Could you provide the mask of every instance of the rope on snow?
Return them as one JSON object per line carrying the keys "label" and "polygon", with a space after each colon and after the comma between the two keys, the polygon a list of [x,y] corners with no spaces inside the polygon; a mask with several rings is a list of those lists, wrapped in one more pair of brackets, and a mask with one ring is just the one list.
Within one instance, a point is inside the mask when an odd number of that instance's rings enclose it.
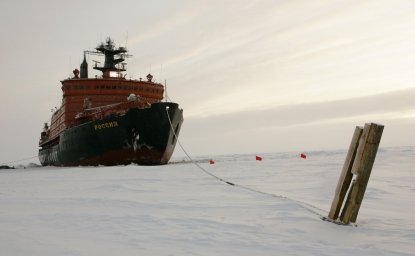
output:
{"label": "rope on snow", "polygon": [[166,111],[167,115],[170,125],[171,129],[176,140],[182,150],[189,159],[191,163],[192,163],[196,166],[202,171],[206,174],[216,179],[229,185],[237,187],[256,193],[290,201],[296,204],[309,212],[318,216],[319,218],[324,220],[326,217],[317,211],[326,211],[311,204],[298,200],[290,198],[286,196],[269,193],[258,190],[242,185],[227,181],[219,177],[208,171],[195,161],[192,158],[184,148],[175,132],[172,124],[168,110],[168,107],[166,107]]}

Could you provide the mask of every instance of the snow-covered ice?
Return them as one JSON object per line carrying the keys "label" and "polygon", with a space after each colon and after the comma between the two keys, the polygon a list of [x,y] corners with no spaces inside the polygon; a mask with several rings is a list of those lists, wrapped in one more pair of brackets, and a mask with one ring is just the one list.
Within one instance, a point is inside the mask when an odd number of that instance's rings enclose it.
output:
{"label": "snow-covered ice", "polygon": [[[342,226],[320,220],[320,215],[327,216],[346,154],[346,150],[309,152],[304,160],[296,153],[261,154],[263,161],[255,161],[255,155],[235,155],[196,157],[198,164],[215,175],[227,181],[277,196],[257,193],[224,183],[202,172],[196,165],[176,159],[177,163],[161,166],[135,166],[58,168],[52,167],[0,170],[0,255],[83,255],[269,255],[415,255],[415,224],[413,196],[415,191],[415,147],[380,148],[357,220],[357,225]],[[215,160],[215,165],[208,164],[211,158]]]}

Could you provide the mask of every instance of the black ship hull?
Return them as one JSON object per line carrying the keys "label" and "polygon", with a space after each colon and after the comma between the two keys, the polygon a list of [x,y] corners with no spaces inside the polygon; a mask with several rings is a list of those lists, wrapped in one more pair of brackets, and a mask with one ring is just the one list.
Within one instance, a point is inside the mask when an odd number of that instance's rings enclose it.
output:
{"label": "black ship hull", "polygon": [[42,165],[65,166],[92,165],[124,165],[134,163],[141,165],[158,165],[167,164],[173,153],[176,143],[175,132],[178,137],[183,119],[182,111],[176,103],[161,103],[154,103],[148,108],[143,109],[135,108],[130,108],[126,114],[119,116],[111,116],[98,120],[86,122],[67,129],[59,136],[57,140],[49,142],[43,145],[39,152],[39,158]]}

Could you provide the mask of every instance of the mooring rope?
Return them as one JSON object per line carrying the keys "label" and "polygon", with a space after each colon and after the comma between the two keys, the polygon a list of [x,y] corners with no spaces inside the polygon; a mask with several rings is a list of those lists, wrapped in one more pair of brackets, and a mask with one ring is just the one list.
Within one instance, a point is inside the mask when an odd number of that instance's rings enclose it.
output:
{"label": "mooring rope", "polygon": [[28,160],[39,157],[37,156],[38,155],[22,159],[12,161],[1,163],[0,164],[1,165],[5,165],[13,163],[21,162],[22,161]]}
{"label": "mooring rope", "polygon": [[182,150],[189,159],[191,163],[192,163],[196,166],[202,171],[206,174],[216,179],[229,185],[241,188],[252,192],[277,198],[290,201],[296,204],[311,213],[318,216],[319,218],[324,220],[326,217],[317,211],[325,212],[325,210],[311,204],[285,196],[281,195],[272,194],[272,193],[265,192],[232,182],[226,180],[219,177],[208,171],[195,161],[192,158],[182,145],[177,135],[174,130],[172,122],[168,111],[169,107],[166,107],[167,116],[170,124],[171,129],[176,140],[178,144]]}

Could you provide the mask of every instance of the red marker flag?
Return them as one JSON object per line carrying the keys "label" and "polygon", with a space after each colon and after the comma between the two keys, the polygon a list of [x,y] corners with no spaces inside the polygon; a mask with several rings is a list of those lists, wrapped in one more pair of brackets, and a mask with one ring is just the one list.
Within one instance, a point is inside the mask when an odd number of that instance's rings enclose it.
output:
{"label": "red marker flag", "polygon": [[258,161],[262,161],[262,157],[258,156],[256,156],[256,160]]}
{"label": "red marker flag", "polygon": [[300,156],[301,158],[306,159],[307,156],[303,153],[301,153]]}
{"label": "red marker flag", "polygon": [[214,160],[211,159],[210,161],[209,159],[209,163],[212,165],[215,163]]}

